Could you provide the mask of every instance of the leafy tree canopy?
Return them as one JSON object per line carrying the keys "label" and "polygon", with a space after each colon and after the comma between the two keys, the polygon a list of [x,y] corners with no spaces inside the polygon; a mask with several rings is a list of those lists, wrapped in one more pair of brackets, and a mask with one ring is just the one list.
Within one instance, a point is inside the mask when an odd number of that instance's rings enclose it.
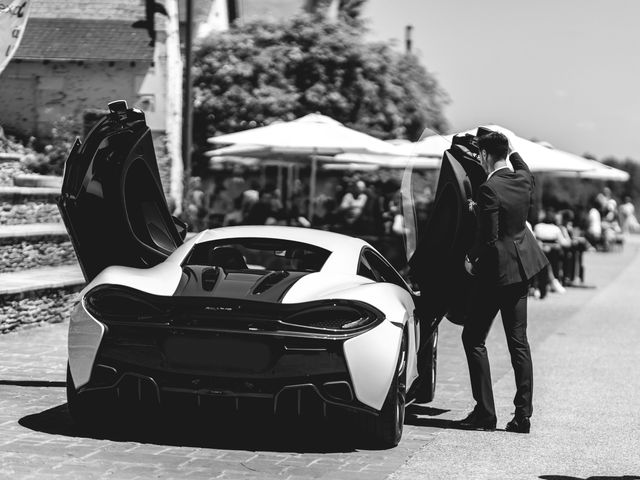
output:
{"label": "leafy tree canopy", "polygon": [[[352,26],[360,28],[364,27],[362,20],[362,14],[364,6],[367,0],[339,0],[338,5],[339,11],[338,13],[340,20]],[[315,9],[322,14],[322,12],[326,12],[332,3],[332,0],[315,0]]]}
{"label": "leafy tree canopy", "polygon": [[[398,53],[388,43],[368,43],[363,40],[361,27],[352,25],[345,21],[330,23],[317,16],[303,16],[281,23],[254,22],[207,38],[197,49],[194,61],[195,124],[194,137],[196,143],[204,147],[209,136],[270,124],[277,120],[292,120],[309,113],[320,113],[330,116],[348,126],[383,139],[398,138],[418,139],[425,126],[441,132],[448,126],[442,111],[448,99],[434,77],[428,73],[415,56]],[[360,1],[349,0],[355,22]],[[351,10],[343,8],[345,16]]]}

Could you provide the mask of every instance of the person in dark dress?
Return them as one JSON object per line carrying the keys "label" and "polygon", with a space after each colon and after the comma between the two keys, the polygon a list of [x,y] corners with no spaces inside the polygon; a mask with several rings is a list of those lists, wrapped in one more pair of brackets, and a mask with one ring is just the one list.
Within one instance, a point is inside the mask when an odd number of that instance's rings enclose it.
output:
{"label": "person in dark dress", "polygon": [[494,319],[500,310],[516,380],[515,417],[507,424],[506,431],[529,433],[532,407],[533,373],[531,355],[526,333],[528,282],[549,263],[526,223],[534,190],[534,179],[528,167],[517,152],[508,156],[514,171],[508,167],[507,159],[511,146],[506,136],[497,131],[478,137],[479,157],[490,176],[479,188],[477,198],[478,227],[476,240],[467,256],[477,281],[470,299],[470,315],[463,328],[462,338],[469,369],[472,391],[477,406],[460,424],[464,428],[492,430],[496,427],[496,415],[488,357],[485,342]]}

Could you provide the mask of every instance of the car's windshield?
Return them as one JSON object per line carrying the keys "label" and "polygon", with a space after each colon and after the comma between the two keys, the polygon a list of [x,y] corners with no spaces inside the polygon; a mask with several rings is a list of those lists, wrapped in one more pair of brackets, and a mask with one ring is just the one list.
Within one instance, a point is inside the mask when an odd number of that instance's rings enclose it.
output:
{"label": "car's windshield", "polygon": [[262,269],[278,271],[298,271],[315,272],[321,269],[331,252],[316,246],[303,243],[279,239],[261,238],[239,238],[235,239],[216,240],[202,243],[196,245],[184,264],[193,265],[220,266],[226,270],[243,270]]}

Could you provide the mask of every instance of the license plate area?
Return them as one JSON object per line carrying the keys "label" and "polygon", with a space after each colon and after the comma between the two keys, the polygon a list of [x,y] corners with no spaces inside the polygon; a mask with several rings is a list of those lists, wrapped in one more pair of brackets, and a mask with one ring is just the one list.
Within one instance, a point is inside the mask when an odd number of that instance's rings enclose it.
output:
{"label": "license plate area", "polygon": [[256,373],[263,372],[271,367],[274,361],[274,353],[272,348],[259,340],[228,337],[210,336],[203,338],[184,336],[170,336],[165,339],[163,349],[168,366],[173,369],[205,370],[211,373],[220,371],[228,373]]}

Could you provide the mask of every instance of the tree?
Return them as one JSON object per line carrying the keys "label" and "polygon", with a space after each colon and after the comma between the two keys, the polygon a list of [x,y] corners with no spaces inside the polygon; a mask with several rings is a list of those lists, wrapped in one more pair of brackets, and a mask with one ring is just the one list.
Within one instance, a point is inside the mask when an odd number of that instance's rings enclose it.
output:
{"label": "tree", "polygon": [[[237,131],[282,120],[292,120],[306,114],[318,112],[330,116],[348,126],[383,139],[400,138],[418,139],[425,126],[441,132],[448,126],[442,111],[448,98],[433,76],[428,73],[415,56],[398,53],[388,43],[370,43],[363,41],[361,28],[342,22],[330,23],[317,16],[303,16],[281,23],[254,22],[208,38],[197,47],[194,64],[195,123],[194,138],[197,145],[204,147],[208,136]],[[359,1],[351,0],[355,10]]]}
{"label": "tree", "polygon": [[[340,20],[351,26],[361,28],[364,26],[361,18],[364,6],[367,0],[338,0],[338,13]],[[313,0],[307,4],[309,5],[308,11],[315,12],[321,16],[326,14],[330,7],[334,2],[334,0]]]}

